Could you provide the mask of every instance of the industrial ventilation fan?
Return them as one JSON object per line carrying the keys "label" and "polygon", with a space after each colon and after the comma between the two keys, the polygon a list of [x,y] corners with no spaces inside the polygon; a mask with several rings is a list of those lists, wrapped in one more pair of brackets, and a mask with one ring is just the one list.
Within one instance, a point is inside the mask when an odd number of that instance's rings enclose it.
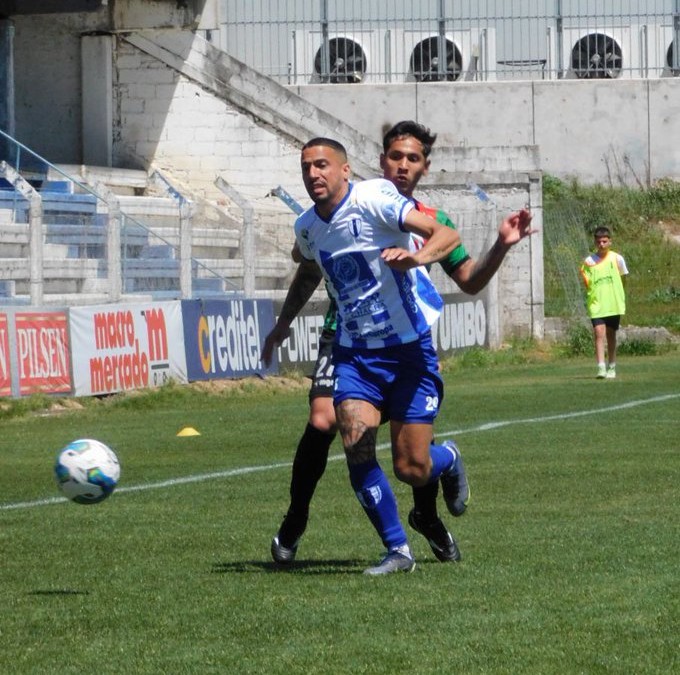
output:
{"label": "industrial ventilation fan", "polygon": [[578,40],[572,49],[571,58],[571,68],[576,77],[582,79],[613,79],[619,77],[622,71],[622,51],[620,46],[614,38],[602,33],[591,33]]}
{"label": "industrial ventilation fan", "polygon": [[463,68],[463,57],[457,46],[449,39],[444,40],[445,48],[445,54],[440,56],[440,37],[432,36],[418,43],[413,50],[410,59],[410,69],[416,81],[420,82],[453,81],[460,79]]}
{"label": "industrial ventilation fan", "polygon": [[323,67],[324,53],[324,46],[319,47],[314,60],[314,69],[321,82],[334,83],[361,83],[366,75],[367,63],[366,54],[360,45],[355,41],[345,37],[338,37],[328,40],[328,61],[327,68]]}

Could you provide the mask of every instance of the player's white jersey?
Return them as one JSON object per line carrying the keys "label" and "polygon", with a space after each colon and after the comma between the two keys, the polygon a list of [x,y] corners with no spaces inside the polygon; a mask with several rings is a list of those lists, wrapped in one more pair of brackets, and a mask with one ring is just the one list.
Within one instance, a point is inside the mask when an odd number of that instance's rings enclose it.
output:
{"label": "player's white jersey", "polygon": [[393,270],[380,258],[381,250],[391,247],[412,248],[411,235],[403,226],[404,217],[415,205],[400,194],[392,183],[384,179],[374,179],[350,185],[349,193],[327,221],[321,218],[313,207],[301,214],[295,225],[296,236],[302,255],[317,262],[322,270],[338,308],[337,340],[342,346],[376,348],[415,341],[421,335],[427,332],[440,313],[443,303],[423,266],[404,273]]}

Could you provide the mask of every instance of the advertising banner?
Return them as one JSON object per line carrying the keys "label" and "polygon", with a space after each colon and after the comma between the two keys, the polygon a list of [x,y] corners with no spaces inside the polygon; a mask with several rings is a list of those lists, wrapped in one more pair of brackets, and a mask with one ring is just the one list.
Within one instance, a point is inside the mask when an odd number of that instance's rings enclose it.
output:
{"label": "advertising banner", "polygon": [[74,308],[70,310],[70,322],[73,351],[73,377],[76,396],[97,395],[141,388],[160,386],[172,379],[179,382],[187,382],[186,363],[183,341],[181,301],[171,301],[117,305],[105,305]]}
{"label": "advertising banner", "polygon": [[[440,357],[458,350],[477,346],[489,347],[488,301],[486,292],[474,297],[458,293],[442,295],[444,306],[438,321],[431,327],[434,343]],[[310,370],[318,355],[318,347],[327,308],[327,302],[308,303],[291,325],[290,337],[277,351],[280,366],[301,367],[305,370]],[[280,309],[282,303],[277,303],[276,310]]]}
{"label": "advertising banner", "polygon": [[11,396],[11,367],[9,338],[9,324],[7,314],[0,313],[0,396]]}
{"label": "advertising banner", "polygon": [[14,317],[15,325],[16,355],[18,367],[19,395],[23,396],[38,393],[57,393],[70,394],[72,390],[70,362],[70,355],[67,312],[63,311],[28,311],[15,313]]}
{"label": "advertising banner", "polygon": [[487,307],[484,300],[462,295],[443,296],[444,306],[437,322],[432,326],[432,333],[435,347],[440,355],[463,349],[474,347],[489,347],[488,335]]}
{"label": "advertising banner", "polygon": [[187,371],[189,381],[228,378],[236,378],[256,374],[279,372],[276,361],[266,370],[259,359],[264,339],[274,324],[273,302],[269,300],[188,300],[182,302]]}

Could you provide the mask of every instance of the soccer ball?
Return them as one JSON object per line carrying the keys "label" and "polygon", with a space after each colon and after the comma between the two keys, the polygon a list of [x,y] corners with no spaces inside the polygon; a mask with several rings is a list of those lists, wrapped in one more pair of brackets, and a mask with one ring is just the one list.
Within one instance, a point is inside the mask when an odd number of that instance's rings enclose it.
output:
{"label": "soccer ball", "polygon": [[112,494],[118,482],[120,475],[120,466],[116,454],[107,446],[99,441],[91,439],[79,439],[70,443],[59,452],[55,468],[55,473],[58,487],[67,498],[79,504],[95,504],[102,501]]}

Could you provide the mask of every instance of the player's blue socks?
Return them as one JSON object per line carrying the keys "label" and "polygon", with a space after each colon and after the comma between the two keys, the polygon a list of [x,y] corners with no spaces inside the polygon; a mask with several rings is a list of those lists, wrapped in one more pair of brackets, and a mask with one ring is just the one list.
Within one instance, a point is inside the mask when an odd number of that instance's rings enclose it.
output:
{"label": "player's blue socks", "polygon": [[454,465],[455,457],[450,448],[443,445],[437,445],[433,443],[430,446],[430,454],[432,462],[432,469],[429,482],[434,482],[438,480],[441,475],[450,469]]}
{"label": "player's blue socks", "polygon": [[397,507],[396,499],[386,476],[376,460],[360,464],[348,464],[350,480],[352,486],[358,499],[389,552],[407,542],[407,537],[405,531],[400,522]]}

